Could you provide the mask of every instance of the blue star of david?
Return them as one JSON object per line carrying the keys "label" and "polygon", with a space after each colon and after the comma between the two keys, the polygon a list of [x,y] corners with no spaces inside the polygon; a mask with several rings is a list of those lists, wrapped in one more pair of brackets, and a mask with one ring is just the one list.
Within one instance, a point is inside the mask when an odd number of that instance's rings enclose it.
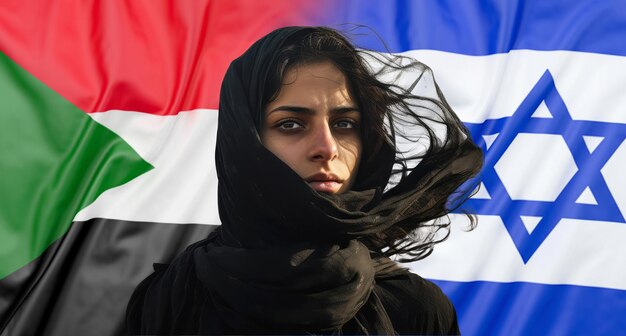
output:
{"label": "blue star of david", "polygon": [[[600,171],[626,137],[626,125],[595,121],[573,120],[562,98],[556,88],[554,79],[547,69],[511,117],[487,120],[480,124],[466,123],[472,137],[485,153],[484,167],[477,179],[482,182],[490,195],[490,199],[482,199],[472,198],[463,204],[462,209],[481,215],[495,215],[500,216],[524,263],[527,263],[544,241],[563,218],[603,221],[626,223]],[[519,133],[561,135],[565,141],[573,157],[578,170],[553,202],[512,199],[501,179],[496,172],[495,165]],[[575,201],[589,187],[598,204],[582,204]],[[522,220],[522,216],[533,216],[542,218],[531,232],[525,228]],[[585,144],[583,136],[604,137],[596,148],[590,151]],[[545,118],[532,117],[534,113],[543,101],[553,117]],[[482,135],[498,134],[494,141],[488,146]]]}

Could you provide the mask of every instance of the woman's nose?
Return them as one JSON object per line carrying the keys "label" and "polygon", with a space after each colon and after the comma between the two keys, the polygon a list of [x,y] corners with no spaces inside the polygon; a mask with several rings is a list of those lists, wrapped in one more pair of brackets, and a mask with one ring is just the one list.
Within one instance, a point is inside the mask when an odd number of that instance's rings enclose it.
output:
{"label": "woman's nose", "polygon": [[330,161],[336,158],[338,154],[337,142],[334,136],[330,127],[327,123],[322,124],[324,125],[320,125],[314,129],[311,139],[311,149],[309,155],[310,159],[314,161]]}

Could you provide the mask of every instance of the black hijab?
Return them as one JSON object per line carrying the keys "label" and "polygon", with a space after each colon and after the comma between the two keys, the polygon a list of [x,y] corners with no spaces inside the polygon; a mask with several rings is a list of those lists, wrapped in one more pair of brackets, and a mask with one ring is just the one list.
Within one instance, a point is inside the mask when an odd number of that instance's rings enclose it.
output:
{"label": "black hijab", "polygon": [[[408,222],[430,220],[421,209],[431,207],[433,203],[445,203],[449,193],[434,194],[442,180],[463,176],[461,182],[474,172],[476,165],[467,162],[479,159],[464,130],[448,129],[447,138],[458,137],[454,145],[440,145],[440,149],[457,151],[455,155],[441,155],[441,151],[421,156],[419,164],[409,170],[405,169],[391,188],[387,185],[400,152],[394,143],[395,127],[388,119],[389,138],[378,142],[375,160],[362,160],[356,184],[370,187],[333,196],[316,192],[299,176],[261,144],[258,128],[264,112],[264,98],[271,73],[278,66],[277,51],[286,43],[323,29],[312,27],[289,27],[276,30],[258,41],[229,66],[221,88],[216,154],[219,209],[222,226],[207,239],[189,247],[182,258],[178,259],[177,269],[195,271],[195,278],[188,281],[169,270],[174,286],[189,287],[191,282],[201,285],[203,295],[209,296],[223,329],[236,333],[337,333],[394,334],[394,328],[374,288],[377,280],[408,272],[382,254],[383,246],[373,247],[371,242]],[[424,98],[428,108],[446,106],[437,89],[435,98]],[[428,69],[424,66],[417,75],[420,79]],[[384,78],[386,71],[371,69]],[[364,149],[375,147],[367,142]],[[170,300],[185,300],[173,296]]]}

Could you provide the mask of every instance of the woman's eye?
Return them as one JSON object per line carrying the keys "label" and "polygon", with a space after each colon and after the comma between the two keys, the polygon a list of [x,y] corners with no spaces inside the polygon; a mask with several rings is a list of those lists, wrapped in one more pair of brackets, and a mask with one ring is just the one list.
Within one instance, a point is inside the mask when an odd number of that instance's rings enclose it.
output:
{"label": "woman's eye", "polygon": [[337,121],[334,125],[339,128],[356,128],[357,126],[356,122],[351,120],[339,120],[341,121]]}
{"label": "woman's eye", "polygon": [[278,128],[287,130],[291,130],[300,128],[304,127],[301,124],[295,121],[289,120],[288,120],[278,124]]}

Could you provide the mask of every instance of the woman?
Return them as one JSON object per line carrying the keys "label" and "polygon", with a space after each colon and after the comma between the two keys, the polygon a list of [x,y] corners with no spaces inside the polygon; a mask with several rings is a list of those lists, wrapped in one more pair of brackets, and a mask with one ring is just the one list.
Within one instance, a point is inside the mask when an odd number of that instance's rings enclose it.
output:
{"label": "woman", "polygon": [[266,35],[230,65],[222,84],[217,140],[216,159],[221,227],[206,239],[190,246],[169,265],[160,267],[137,287],[128,305],[127,324],[130,333],[165,334],[261,334],[265,333],[384,334],[459,334],[454,308],[438,287],[399,266],[388,257],[401,254],[402,260],[416,260],[429,255],[434,244],[448,235],[436,235],[439,229],[447,230],[448,223],[440,219],[469,196],[456,190],[481,168],[482,152],[472,143],[465,128],[449,108],[433,80],[429,69],[415,60],[358,51],[337,31],[319,27],[286,27]]}

